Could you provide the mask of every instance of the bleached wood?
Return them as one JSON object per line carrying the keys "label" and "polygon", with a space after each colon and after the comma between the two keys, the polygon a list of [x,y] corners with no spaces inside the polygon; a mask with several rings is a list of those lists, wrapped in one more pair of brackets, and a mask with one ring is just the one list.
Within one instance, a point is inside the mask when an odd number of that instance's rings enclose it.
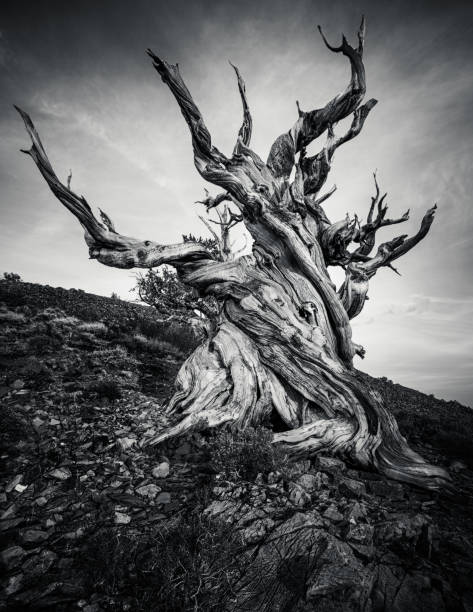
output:
{"label": "bleached wood", "polygon": [[[119,267],[154,267],[166,263],[175,267],[181,280],[204,295],[213,295],[219,303],[219,316],[208,337],[184,363],[176,380],[176,392],[167,409],[174,425],[142,444],[156,444],[198,426],[215,427],[229,422],[240,428],[264,422],[271,414],[277,414],[288,430],[275,434],[274,441],[295,456],[314,454],[324,448],[363,466],[376,469],[392,478],[434,489],[448,481],[448,473],[414,453],[401,435],[396,422],[377,394],[372,392],[353,367],[353,357],[364,356],[364,348],[352,339],[350,320],[360,312],[367,298],[368,283],[380,267],[391,266],[393,261],[413,248],[428,233],[436,207],[425,215],[418,233],[410,239],[403,235],[379,246],[374,256],[370,256],[378,227],[401,222],[406,218],[387,220],[384,199],[379,197],[379,185],[364,226],[356,218],[332,222],[322,207],[334,190],[321,195],[336,149],[358,135],[376,100],[360,105],[367,90],[363,57],[365,27],[363,19],[355,48],[343,37],[341,45],[335,48],[324,39],[328,48],[349,58],[352,74],[347,89],[321,108],[306,113],[299,108],[299,118],[291,129],[274,141],[266,164],[249,146],[252,126],[245,85],[235,68],[243,107],[243,123],[230,158],[215,147],[202,116],[176,67],[148,51],[154,66],[174,96],[190,129],[195,165],[201,176],[224,191],[203,201],[208,211],[228,201],[239,210],[234,219],[242,220],[253,240],[252,255],[217,260],[198,242],[166,246],[118,235],[108,216],[97,220],[86,201],[61,183],[54,172],[30,118],[20,110],[34,145],[29,153],[58,200],[76,216],[85,229],[91,256],[104,264]],[[347,278],[338,292],[329,275],[328,265],[344,266]],[[326,131],[328,137],[322,151],[310,158],[305,157],[305,147]],[[350,129],[341,137],[335,136],[334,124],[352,114]],[[222,227],[231,222],[228,211],[217,223]],[[294,181],[288,179],[295,168]]]}

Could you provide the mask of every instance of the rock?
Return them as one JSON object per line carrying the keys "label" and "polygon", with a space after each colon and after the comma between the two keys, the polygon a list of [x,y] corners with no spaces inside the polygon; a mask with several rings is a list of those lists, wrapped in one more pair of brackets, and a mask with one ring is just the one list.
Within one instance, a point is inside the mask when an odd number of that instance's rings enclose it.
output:
{"label": "rock", "polygon": [[343,472],[346,470],[346,466],[344,462],[336,458],[332,457],[322,456],[318,456],[317,459],[319,467],[323,470],[331,472]]}
{"label": "rock", "polygon": [[350,478],[343,478],[339,484],[339,490],[341,494],[350,497],[360,497],[366,494],[366,487],[364,483]]}
{"label": "rock", "polygon": [[158,479],[165,478],[169,475],[170,470],[170,466],[168,462],[162,461],[164,462],[159,463],[158,466],[153,469],[152,472],[153,477]]}
{"label": "rock", "polygon": [[98,605],[100,604],[92,603],[94,604],[90,604],[83,607],[83,612],[101,612],[102,608]]}
{"label": "rock", "polygon": [[345,515],[345,519],[352,524],[357,524],[361,520],[366,519],[367,513],[365,505],[362,503],[357,502],[353,502],[348,508]]}
{"label": "rock", "polygon": [[157,504],[164,504],[162,505],[169,504],[171,501],[171,497],[170,493],[166,492],[162,492],[157,496],[156,500],[155,500]]}
{"label": "rock", "polygon": [[[322,475],[319,471],[317,474],[313,474],[309,473],[303,474],[297,479],[297,483],[305,489],[306,491],[311,492],[315,491],[319,489],[321,485],[322,478],[321,477]],[[325,478],[328,480],[327,476],[324,474]]]}
{"label": "rock", "polygon": [[299,461],[290,463],[287,470],[289,477],[294,478],[302,474],[310,471],[311,467],[311,460],[301,460]]}
{"label": "rock", "polygon": [[349,530],[346,536],[346,539],[362,545],[369,545],[372,543],[374,532],[374,526],[367,524],[359,524],[357,525],[350,525]]}
{"label": "rock", "polygon": [[131,516],[130,516],[124,513],[117,511],[115,511],[115,518],[114,523],[120,525],[120,524],[124,525],[128,524],[132,521]]}
{"label": "rock", "polygon": [[149,485],[144,485],[136,489],[136,493],[142,497],[146,497],[150,499],[155,499],[158,494],[161,490],[162,489],[158,486],[154,484],[147,484]]}
{"label": "rock", "polygon": [[40,418],[37,416],[32,420],[32,424],[36,432],[39,432],[44,424],[44,421]]}
{"label": "rock", "polygon": [[41,530],[35,529],[26,529],[20,533],[20,540],[25,544],[38,544],[48,539],[49,535],[47,532]]}
{"label": "rock", "polygon": [[58,426],[60,425],[60,421],[58,419],[52,418],[51,419],[49,423],[52,426]]}
{"label": "rock", "polygon": [[375,495],[388,498],[392,500],[399,500],[404,498],[404,489],[402,485],[391,481],[378,480],[374,480],[369,483],[370,492]]}
{"label": "rock", "polygon": [[38,555],[34,555],[26,560],[22,567],[23,572],[29,577],[38,577],[47,572],[52,566],[57,559],[57,555],[51,550],[46,549],[41,551]]}
{"label": "rock", "polygon": [[307,505],[311,502],[311,497],[304,488],[300,484],[290,482],[289,487],[289,500],[295,505],[299,507],[303,507]]}
{"label": "rock", "polygon": [[467,465],[462,461],[458,460],[455,460],[450,464],[449,469],[451,472],[456,473],[463,471],[467,469]]}
{"label": "rock", "polygon": [[[268,485],[272,485],[276,484],[280,482],[282,478],[282,474],[278,471],[273,471],[275,472],[270,472],[267,477],[267,481]],[[262,482],[259,484],[263,484]]]}
{"label": "rock", "polygon": [[135,438],[127,437],[122,437],[117,440],[117,443],[119,447],[122,451],[126,451],[132,448],[137,444],[137,440]]}
{"label": "rock", "polygon": [[25,555],[26,555],[26,551],[22,547],[18,546],[11,546],[0,553],[1,560],[7,571],[10,571],[17,567],[22,561]]}
{"label": "rock", "polygon": [[25,384],[23,380],[19,379],[16,379],[11,385],[12,388],[18,390],[23,388]]}
{"label": "rock", "polygon": [[28,485],[17,484],[15,487],[15,491],[16,491],[21,494],[22,493],[28,488]]}
{"label": "rock", "polygon": [[187,455],[191,453],[191,447],[189,443],[190,442],[185,442],[179,446],[175,451],[175,455],[182,457]]}
{"label": "rock", "polygon": [[350,547],[320,527],[320,522],[317,513],[297,513],[271,531],[270,537],[259,546],[240,584],[236,585],[239,610],[268,610],[279,612],[286,610],[308,611],[313,610],[345,612],[365,609],[371,584],[369,569],[365,569],[362,563],[356,559]]}
{"label": "rock", "polygon": [[16,514],[17,508],[17,504],[13,503],[1,514],[0,519],[2,522],[3,520],[13,518]]}
{"label": "rock", "polygon": [[372,596],[373,610],[385,610],[391,612],[400,612],[411,610],[444,612],[446,609],[441,594],[433,588],[428,577],[418,572],[412,574],[406,573],[401,567],[382,564],[378,566]]}
{"label": "rock", "polygon": [[60,467],[62,468],[57,468],[49,472],[49,476],[58,480],[64,481],[67,480],[72,477],[72,474],[70,469],[66,467]]}
{"label": "rock", "polygon": [[323,514],[323,517],[328,519],[333,522],[338,522],[343,521],[344,517],[338,510],[335,504],[333,502],[325,511]]}
{"label": "rock", "polygon": [[402,541],[401,543],[416,542],[421,535],[425,532],[430,524],[430,520],[425,515],[417,514],[413,516],[406,513],[401,513],[392,517],[377,529],[377,539],[382,542]]}
{"label": "rock", "polygon": [[24,576],[21,572],[9,578],[7,585],[4,592],[8,596],[9,596],[19,591],[23,586],[23,582]]}
{"label": "rock", "polygon": [[23,474],[18,474],[6,485],[5,489],[6,493],[11,493],[15,488],[22,480],[23,478]]}
{"label": "rock", "polygon": [[249,526],[239,532],[239,534],[243,541],[244,542],[249,545],[255,544],[259,542],[274,528],[275,522],[271,518],[267,517],[268,518],[261,518],[257,519]]}

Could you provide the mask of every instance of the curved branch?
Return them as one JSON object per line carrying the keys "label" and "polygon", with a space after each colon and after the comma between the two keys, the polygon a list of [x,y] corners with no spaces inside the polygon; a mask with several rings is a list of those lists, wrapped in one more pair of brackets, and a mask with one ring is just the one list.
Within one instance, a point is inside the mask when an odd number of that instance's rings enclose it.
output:
{"label": "curved branch", "polygon": [[220,204],[225,201],[231,201],[231,198],[229,194],[225,192],[221,193],[216,196],[211,196],[208,190],[204,188],[206,196],[204,200],[200,201],[196,201],[195,203],[202,204],[206,207],[207,213],[211,209],[216,207]]}
{"label": "curved branch", "polygon": [[371,259],[363,264],[363,268],[369,277],[373,276],[380,267],[385,266],[390,266],[392,262],[409,251],[426,236],[433,222],[437,206],[435,203],[432,208],[427,211],[422,220],[420,229],[415,235],[410,238],[405,235],[400,236],[388,242],[384,243],[379,246],[377,254]]}
{"label": "curved branch", "polygon": [[[383,227],[401,223],[409,219],[409,209],[400,218],[392,219],[386,218],[388,207],[384,202],[387,195],[386,192],[380,199],[380,191],[375,171],[373,175],[375,184],[375,194],[371,199],[371,203],[367,219],[367,223],[361,226],[357,231],[353,237],[353,241],[361,245],[356,249],[352,255],[353,259],[364,257],[370,254],[375,244],[375,239],[377,230]],[[373,221],[375,207],[377,207],[377,215]]]}
{"label": "curved branch", "polygon": [[27,131],[32,141],[31,149],[21,151],[31,156],[51,190],[59,201],[77,218],[85,230],[85,239],[89,249],[90,258],[96,259],[105,265],[120,268],[150,268],[159,266],[163,264],[177,265],[192,261],[213,259],[212,255],[200,244],[191,242],[164,246],[148,240],[144,241],[117,233],[108,215],[100,211],[102,222],[97,219],[93,213],[91,208],[83,196],[79,196],[60,181],[53,169],[34,125],[29,115],[19,108],[15,107],[23,119]]}
{"label": "curved branch", "polygon": [[317,155],[306,158],[304,155],[300,162],[303,173],[304,181],[304,191],[305,195],[315,194],[319,192],[326,180],[331,167],[331,162],[336,151],[340,146],[356,137],[361,131],[368,114],[377,103],[377,99],[370,99],[369,101],[355,110],[350,128],[343,136],[336,138],[330,125],[328,129],[327,142],[325,147]]}
{"label": "curved branch", "polygon": [[367,296],[369,279],[373,277],[380,267],[389,267],[398,274],[400,273],[393,267],[392,262],[406,253],[422,240],[427,234],[433,221],[437,206],[435,204],[423,217],[419,231],[408,240],[406,235],[399,236],[390,241],[380,245],[376,255],[363,261],[353,261],[353,253],[352,260],[345,269],[346,275],[345,280],[340,289],[338,294],[350,319],[358,315],[363,309]]}
{"label": "curved branch", "polygon": [[251,208],[259,203],[259,198],[254,194],[237,174],[229,169],[235,158],[229,159],[215,147],[212,145],[210,133],[205,124],[201,114],[183,80],[180,74],[178,65],[173,65],[161,59],[148,49],[147,53],[152,58],[154,67],[173,94],[189,127],[192,139],[195,166],[200,175],[206,180],[221,187],[227,191],[238,201]]}
{"label": "curved branch", "polygon": [[366,92],[365,70],[362,59],[365,31],[365,21],[363,17],[358,34],[359,43],[357,49],[350,46],[344,36],[340,47],[333,47],[327,41],[320,27],[318,28],[327,47],[336,54],[340,52],[348,58],[351,66],[351,78],[346,90],[331,100],[322,108],[307,112],[299,111],[299,118],[290,131],[278,137],[271,147],[267,163],[268,166],[276,177],[288,178],[294,164],[295,154],[306,147],[332,125],[356,110]]}
{"label": "curved branch", "polygon": [[246,95],[246,88],[245,83],[237,67],[230,62],[231,65],[235,71],[237,77],[238,85],[243,107],[243,121],[238,134],[238,138],[233,153],[234,155],[239,153],[240,147],[240,143],[248,147],[251,141],[252,129],[252,119]]}

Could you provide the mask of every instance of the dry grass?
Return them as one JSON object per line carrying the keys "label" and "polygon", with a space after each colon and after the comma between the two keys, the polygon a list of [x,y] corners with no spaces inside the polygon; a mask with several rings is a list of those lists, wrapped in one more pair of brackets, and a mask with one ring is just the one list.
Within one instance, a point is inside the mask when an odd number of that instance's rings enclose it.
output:
{"label": "dry grass", "polygon": [[11,311],[8,310],[4,311],[0,311],[0,321],[8,323],[20,323],[25,321],[25,315],[20,313],[18,313]]}

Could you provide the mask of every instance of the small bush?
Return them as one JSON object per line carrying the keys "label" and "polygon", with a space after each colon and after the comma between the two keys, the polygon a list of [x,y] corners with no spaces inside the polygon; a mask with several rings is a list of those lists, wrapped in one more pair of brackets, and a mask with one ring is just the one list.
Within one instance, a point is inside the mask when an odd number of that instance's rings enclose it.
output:
{"label": "small bush", "polygon": [[28,345],[31,352],[41,355],[59,349],[63,343],[59,339],[45,334],[37,334],[28,339]]}
{"label": "small bush", "polygon": [[160,525],[159,529],[148,535],[137,533],[128,526],[121,529],[113,528],[104,528],[88,539],[77,560],[84,569],[86,586],[90,592],[98,593],[107,598],[109,606],[126,603],[129,609],[134,611],[185,612],[220,612],[234,596],[232,586],[242,574],[247,561],[241,553],[241,544],[235,537],[231,526],[210,521],[195,513],[186,519],[181,517]]}
{"label": "small bush", "polygon": [[156,339],[160,341],[165,342],[176,347],[186,354],[195,349],[199,342],[195,333],[190,326],[174,321],[168,322],[164,322],[143,317],[138,320],[137,326],[138,332],[150,339]]}
{"label": "small bush", "polygon": [[1,322],[12,323],[17,323],[24,322],[25,318],[24,314],[11,311],[6,310],[8,311],[1,311],[0,314],[0,320]]}
{"label": "small bush", "polygon": [[242,431],[222,430],[214,434],[210,442],[210,465],[227,479],[241,478],[247,480],[254,480],[258,473],[266,474],[273,471],[284,471],[286,464],[286,457],[283,452],[272,444],[272,432],[264,427],[254,428],[249,427]]}
{"label": "small bush", "polygon": [[120,384],[116,379],[112,378],[107,378],[98,381],[94,383],[90,386],[90,391],[96,394],[98,398],[105,398],[112,402],[122,397],[122,390]]}
{"label": "small bush", "polygon": [[116,346],[112,348],[96,350],[90,353],[91,360],[97,365],[106,370],[133,370],[138,366],[138,361],[122,346]]}
{"label": "small bush", "polygon": [[31,436],[32,430],[31,426],[22,414],[10,406],[5,406],[0,413],[0,453],[7,452],[11,454],[12,450],[16,454],[22,452],[17,448],[18,442],[25,442]]}
{"label": "small bush", "polygon": [[4,280],[7,281],[17,283],[23,282],[19,274],[10,272],[5,272],[3,276],[4,276]]}
{"label": "small bush", "polygon": [[104,323],[99,321],[93,322],[87,322],[81,323],[78,327],[79,330],[82,331],[94,333],[100,335],[104,335],[107,331],[107,327]]}
{"label": "small bush", "polygon": [[76,317],[70,316],[62,316],[57,318],[53,319],[54,324],[62,326],[73,326],[78,323],[78,319]]}

